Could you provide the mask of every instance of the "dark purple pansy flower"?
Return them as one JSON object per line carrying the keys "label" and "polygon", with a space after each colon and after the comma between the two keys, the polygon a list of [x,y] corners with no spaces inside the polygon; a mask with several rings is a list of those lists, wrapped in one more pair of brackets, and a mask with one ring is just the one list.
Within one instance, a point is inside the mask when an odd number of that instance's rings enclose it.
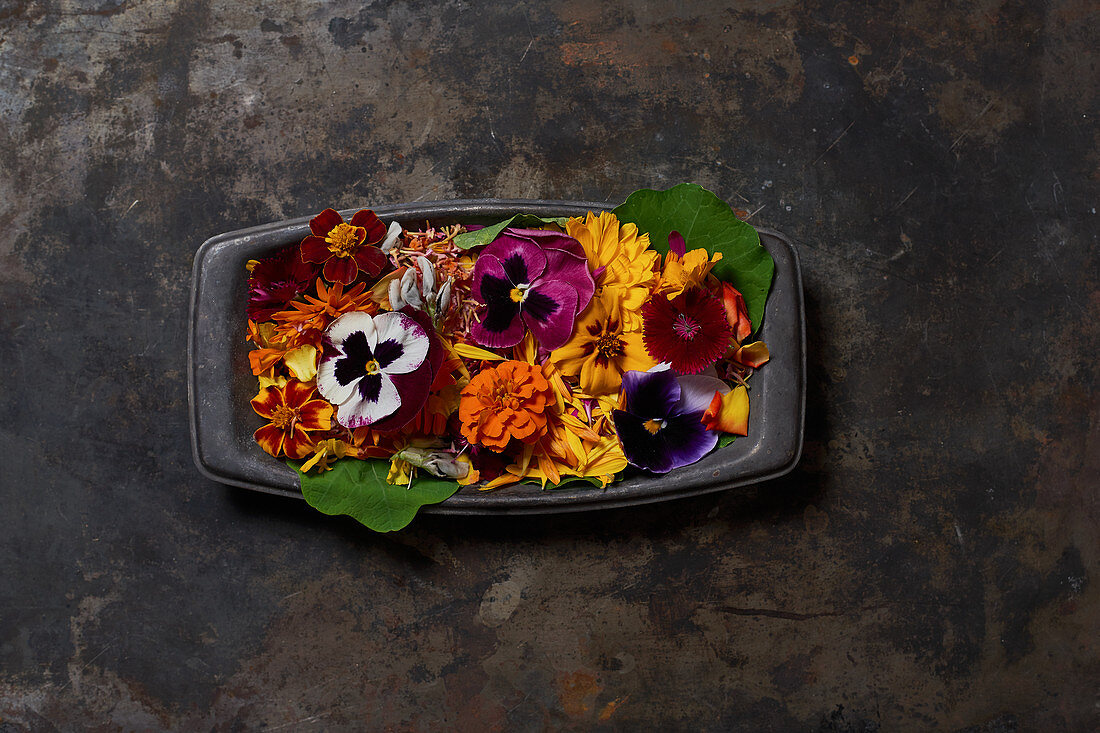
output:
{"label": "dark purple pansy flower", "polygon": [[248,317],[257,323],[268,320],[274,313],[285,309],[290,301],[308,290],[316,275],[319,268],[302,260],[296,247],[289,247],[272,257],[259,260],[253,268],[248,280],[249,296],[247,309]]}
{"label": "dark purple pansy flower", "polygon": [[589,304],[595,288],[583,249],[577,240],[564,234],[550,231],[506,228],[480,255],[474,268],[472,294],[484,304],[470,330],[474,338],[480,345],[492,348],[507,348],[519,343],[528,329],[534,334],[542,348],[552,350],[565,344],[571,336],[575,317]]}
{"label": "dark purple pansy flower", "polygon": [[613,420],[626,457],[631,464],[654,473],[662,473],[696,462],[715,447],[719,434],[707,429],[701,419],[716,392],[728,392],[730,388],[717,378],[703,375],[678,376],[671,369],[650,372],[629,371],[623,374],[622,386],[625,409],[613,411]]}

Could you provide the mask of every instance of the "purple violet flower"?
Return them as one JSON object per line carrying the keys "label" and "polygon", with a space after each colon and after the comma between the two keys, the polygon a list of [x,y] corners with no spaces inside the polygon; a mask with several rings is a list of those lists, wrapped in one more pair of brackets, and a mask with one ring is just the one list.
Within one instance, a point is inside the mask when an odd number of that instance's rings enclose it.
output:
{"label": "purple violet flower", "polygon": [[622,384],[625,409],[613,411],[613,420],[627,460],[632,464],[653,473],[663,473],[696,462],[717,446],[718,433],[708,430],[702,422],[702,415],[717,392],[729,392],[729,387],[715,377],[704,375],[677,376],[671,369],[658,367],[648,372],[632,371],[624,372]]}
{"label": "purple violet flower", "polygon": [[543,349],[552,350],[563,345],[571,338],[575,317],[586,308],[596,288],[583,249],[577,239],[552,231],[507,228],[481,253],[474,268],[472,294],[484,304],[470,330],[473,337],[480,345],[492,348],[507,348],[519,343],[528,329],[535,335]]}

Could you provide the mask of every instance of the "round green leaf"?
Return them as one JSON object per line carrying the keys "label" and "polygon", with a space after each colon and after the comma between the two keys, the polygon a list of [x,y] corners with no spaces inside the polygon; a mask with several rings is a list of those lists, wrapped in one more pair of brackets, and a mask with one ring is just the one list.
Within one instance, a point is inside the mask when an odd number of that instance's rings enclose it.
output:
{"label": "round green leaf", "polygon": [[644,189],[633,192],[625,202],[613,210],[620,222],[637,224],[639,231],[649,233],[652,248],[663,254],[668,252],[668,236],[671,231],[677,231],[685,238],[687,250],[703,248],[712,253],[721,252],[722,258],[711,272],[719,279],[730,283],[744,296],[754,331],[760,326],[774,271],[774,260],[760,242],[759,235],[753,227],[737,218],[730,206],[711,192],[696,184],[684,183],[663,191]]}
{"label": "round green leaf", "polygon": [[410,523],[421,506],[442,502],[460,489],[457,482],[420,473],[413,481],[411,487],[393,485],[387,482],[388,462],[375,459],[368,460],[344,459],[336,462],[331,470],[315,474],[301,473],[299,462],[287,461],[288,465],[298,471],[303,495],[309,504],[323,513],[331,515],[347,514],[374,531],[385,532],[402,529]]}

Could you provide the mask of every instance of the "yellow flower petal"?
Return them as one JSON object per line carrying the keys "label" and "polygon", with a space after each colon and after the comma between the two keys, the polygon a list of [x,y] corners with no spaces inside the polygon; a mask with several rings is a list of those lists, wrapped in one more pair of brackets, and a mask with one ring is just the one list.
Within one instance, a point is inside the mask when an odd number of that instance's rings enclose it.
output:
{"label": "yellow flower petal", "polygon": [[506,357],[473,345],[464,343],[458,343],[453,345],[453,349],[460,357],[468,359],[481,360],[500,361],[505,360]]}
{"label": "yellow flower petal", "polygon": [[282,389],[288,381],[286,377],[278,376],[272,376],[269,372],[268,374],[259,376],[259,391],[261,392],[268,387],[273,386]]}
{"label": "yellow flower petal", "polygon": [[746,387],[742,385],[735,388],[725,395],[716,394],[710,405],[704,413],[702,421],[708,429],[744,436],[748,434],[749,400]]}
{"label": "yellow flower petal", "polygon": [[294,377],[303,382],[308,382],[315,379],[317,372],[317,363],[318,351],[313,345],[303,345],[287,352],[282,359]]}

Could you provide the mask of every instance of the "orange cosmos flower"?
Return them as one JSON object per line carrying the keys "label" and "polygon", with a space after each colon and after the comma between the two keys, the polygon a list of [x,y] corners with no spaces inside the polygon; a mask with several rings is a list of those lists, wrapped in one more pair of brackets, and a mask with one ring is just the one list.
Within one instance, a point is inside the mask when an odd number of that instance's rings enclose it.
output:
{"label": "orange cosmos flower", "polygon": [[330,429],[333,409],[329,403],[317,397],[314,386],[292,379],[282,387],[270,386],[263,389],[251,402],[256,413],[270,421],[254,433],[255,440],[266,452],[276,457],[281,453],[292,459],[302,459],[312,451],[315,442],[308,434],[313,431]]}
{"label": "orange cosmos flower", "polygon": [[295,346],[305,344],[319,345],[321,336],[330,323],[342,314],[353,311],[363,311],[369,314],[377,313],[378,307],[371,299],[371,293],[366,290],[366,283],[361,283],[345,293],[343,284],[336,283],[329,289],[319,277],[317,281],[317,298],[305,294],[305,302],[296,300],[290,303],[291,308],[273,314],[272,319],[278,323],[275,329],[275,336]]}
{"label": "orange cosmos flower", "polygon": [[479,444],[495,450],[504,450],[513,438],[530,445],[546,431],[548,412],[556,402],[552,387],[539,367],[521,361],[504,361],[498,365],[484,369],[476,375],[462,391],[459,412],[462,435],[471,443]]}

